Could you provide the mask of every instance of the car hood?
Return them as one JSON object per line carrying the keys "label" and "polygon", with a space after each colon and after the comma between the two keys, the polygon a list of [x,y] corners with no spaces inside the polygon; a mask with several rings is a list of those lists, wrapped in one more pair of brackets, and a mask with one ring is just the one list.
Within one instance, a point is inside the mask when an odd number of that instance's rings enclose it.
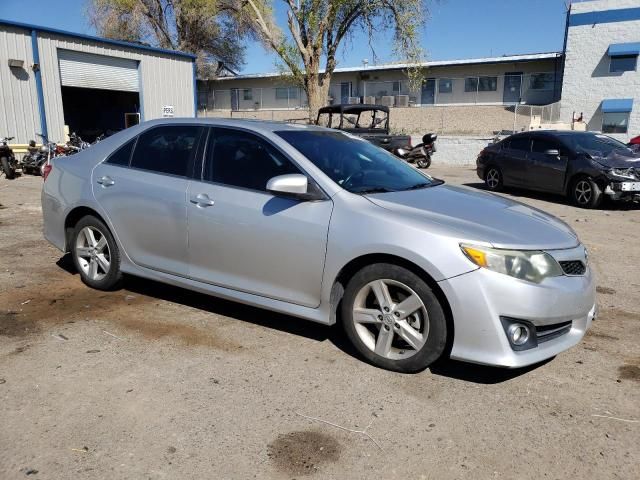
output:
{"label": "car hood", "polygon": [[562,249],[575,247],[579,242],[575,233],[566,223],[542,211],[491,193],[483,192],[466,187],[440,185],[423,189],[367,195],[368,199],[378,206],[397,213],[419,223],[425,223],[462,241],[481,242],[489,243],[498,248],[529,249]]}
{"label": "car hood", "polygon": [[598,163],[605,167],[614,168],[640,168],[640,152],[636,153],[623,154],[619,152],[614,151],[605,156],[594,152],[590,152],[591,157]]}

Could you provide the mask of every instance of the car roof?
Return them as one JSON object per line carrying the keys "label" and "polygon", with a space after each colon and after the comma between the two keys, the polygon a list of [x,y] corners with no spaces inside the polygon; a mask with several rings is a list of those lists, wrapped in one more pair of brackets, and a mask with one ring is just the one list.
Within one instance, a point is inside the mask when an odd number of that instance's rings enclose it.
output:
{"label": "car roof", "polygon": [[304,123],[296,123],[281,121],[277,121],[253,119],[245,119],[223,118],[200,117],[192,118],[184,117],[186,118],[161,118],[143,122],[139,125],[144,129],[157,125],[196,124],[215,126],[240,127],[263,132],[273,132],[287,130],[327,130],[326,128]]}
{"label": "car roof", "polygon": [[320,108],[318,112],[319,114],[330,113],[359,113],[363,111],[368,111],[375,110],[382,111],[388,113],[389,111],[389,107],[383,105],[369,104],[339,104],[335,105],[331,105]]}

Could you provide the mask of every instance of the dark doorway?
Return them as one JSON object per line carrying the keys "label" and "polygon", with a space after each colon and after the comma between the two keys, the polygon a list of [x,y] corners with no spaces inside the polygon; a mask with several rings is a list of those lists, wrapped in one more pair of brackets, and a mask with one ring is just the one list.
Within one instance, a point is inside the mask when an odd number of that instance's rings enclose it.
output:
{"label": "dark doorway", "polygon": [[424,80],[422,84],[421,97],[421,105],[431,105],[435,103],[435,87],[436,83],[434,78],[429,78]]}
{"label": "dark doorway", "polygon": [[520,103],[521,99],[522,72],[509,72],[505,74],[504,81],[503,103],[508,104]]}
{"label": "dark doorway", "polygon": [[84,140],[90,142],[102,134],[109,135],[126,128],[125,119],[125,114],[139,112],[139,94],[135,92],[93,89],[62,86],[62,98],[65,124],[69,126],[69,131],[77,134]]}

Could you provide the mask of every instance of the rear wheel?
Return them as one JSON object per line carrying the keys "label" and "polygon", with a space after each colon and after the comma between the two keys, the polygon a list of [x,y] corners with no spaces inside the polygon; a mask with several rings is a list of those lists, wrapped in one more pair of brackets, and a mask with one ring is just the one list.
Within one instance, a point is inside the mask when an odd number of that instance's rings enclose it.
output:
{"label": "rear wheel", "polygon": [[109,230],[103,222],[94,216],[89,215],[82,218],[75,226],[72,238],[71,251],[74,263],[84,283],[99,290],[111,290],[120,282],[122,275],[120,268],[120,255],[114,239]]}
{"label": "rear wheel", "polygon": [[503,187],[503,179],[502,174],[499,168],[494,166],[489,166],[486,172],[484,180],[487,187],[490,191],[500,191]]}
{"label": "rear wheel", "polygon": [[7,179],[14,179],[15,177],[15,171],[11,165],[7,157],[3,157],[1,158],[0,159],[0,165]]}
{"label": "rear wheel", "polygon": [[408,373],[423,370],[439,358],[445,349],[447,334],[445,315],[442,307],[431,289],[419,276],[400,266],[380,263],[368,266],[357,272],[347,285],[342,302],[342,322],[346,334],[354,346],[363,357],[372,364],[390,370]]}
{"label": "rear wheel", "polygon": [[584,208],[597,208],[601,205],[603,198],[603,194],[602,190],[596,182],[591,177],[578,177],[572,184],[570,195],[572,200],[575,205]]}

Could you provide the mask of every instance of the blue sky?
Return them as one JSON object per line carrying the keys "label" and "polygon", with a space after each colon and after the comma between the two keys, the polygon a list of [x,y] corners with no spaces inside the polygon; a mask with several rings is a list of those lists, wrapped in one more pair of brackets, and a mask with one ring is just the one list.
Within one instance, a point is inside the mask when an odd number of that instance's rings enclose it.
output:
{"label": "blue sky", "polygon": [[[441,0],[432,2],[430,16],[422,35],[422,42],[429,60],[441,60],[493,56],[509,54],[561,51],[563,42],[565,22],[565,0]],[[87,34],[96,34],[85,16],[86,0],[0,0],[0,18],[42,25]],[[358,34],[342,48],[338,59],[340,66],[353,66],[361,64],[362,59],[368,58],[371,65],[373,58],[364,35]],[[246,63],[241,73],[249,73],[275,71],[275,57],[267,52],[258,44],[250,43],[247,48]],[[390,48],[390,36],[382,36],[373,43],[380,63],[393,60]],[[285,12],[282,0],[274,0],[278,20],[284,25]]]}

